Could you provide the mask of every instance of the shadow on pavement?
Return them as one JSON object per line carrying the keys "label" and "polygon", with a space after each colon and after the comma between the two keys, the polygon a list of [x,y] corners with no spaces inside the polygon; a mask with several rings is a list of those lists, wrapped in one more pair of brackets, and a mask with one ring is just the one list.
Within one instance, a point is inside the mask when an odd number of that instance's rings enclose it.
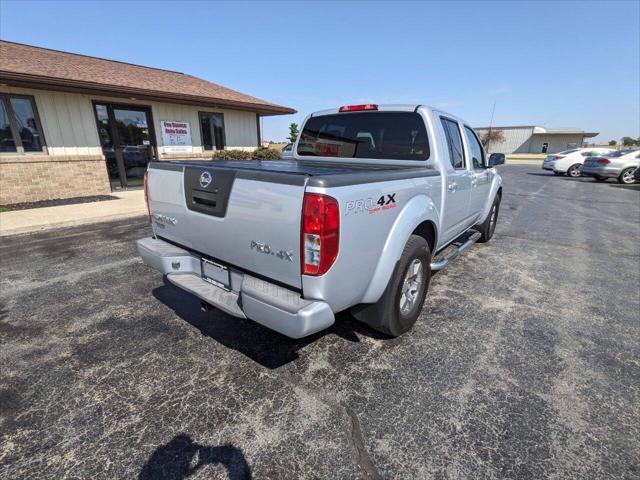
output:
{"label": "shadow on pavement", "polygon": [[298,358],[297,352],[309,344],[326,335],[333,334],[352,342],[360,342],[357,333],[377,339],[386,339],[390,338],[357,321],[347,313],[341,313],[336,316],[336,322],[330,328],[301,339],[291,339],[250,320],[236,318],[216,309],[206,312],[200,311],[200,302],[197,298],[186,293],[169,282],[164,278],[164,285],[153,290],[154,297],[171,308],[179,317],[200,330],[202,334],[210,337],[226,347],[236,350],[265,367],[272,369],[278,368]]}
{"label": "shadow on pavement", "polygon": [[608,185],[613,188],[625,189],[632,190],[640,191],[640,184],[613,184]]}
{"label": "shadow on pavement", "polygon": [[576,177],[572,177],[565,175],[556,175],[551,172],[550,173],[536,172],[526,172],[527,175],[547,177],[560,180],[569,181],[593,181],[593,178],[586,176]]}
{"label": "shadow on pavement", "polygon": [[215,447],[197,444],[187,435],[182,434],[176,436],[169,442],[157,448],[143,467],[137,480],[178,480],[185,479],[194,474],[201,468],[210,464],[221,464],[226,468],[229,480],[243,480],[252,478],[251,470],[241,449],[229,444],[220,445]]}

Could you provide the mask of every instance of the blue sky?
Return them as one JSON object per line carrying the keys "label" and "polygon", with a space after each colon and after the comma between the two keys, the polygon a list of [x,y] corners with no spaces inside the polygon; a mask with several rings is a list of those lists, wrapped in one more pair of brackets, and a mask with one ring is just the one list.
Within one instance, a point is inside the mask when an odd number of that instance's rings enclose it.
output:
{"label": "blue sky", "polygon": [[264,139],[283,140],[292,121],[301,122],[307,112],[352,103],[420,103],[433,105],[465,118],[475,126],[488,125],[493,101],[497,101],[494,125],[536,124],[551,127],[575,127],[602,132],[597,141],[618,140],[625,135],[640,137],[640,2],[363,2],[149,2],[34,2],[0,1],[0,35],[3,39],[186,72],[240,91],[297,109],[298,115],[264,119]]}

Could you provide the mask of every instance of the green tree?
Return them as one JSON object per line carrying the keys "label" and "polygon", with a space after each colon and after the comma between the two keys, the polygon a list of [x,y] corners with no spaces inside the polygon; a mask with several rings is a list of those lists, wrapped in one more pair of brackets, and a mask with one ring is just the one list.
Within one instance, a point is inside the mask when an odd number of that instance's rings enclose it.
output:
{"label": "green tree", "polygon": [[631,137],[627,136],[626,136],[621,139],[622,145],[627,146],[632,146],[639,145],[640,143],[639,141]]}
{"label": "green tree", "polygon": [[617,141],[615,140],[611,140],[607,143],[611,146],[613,146],[617,145]]}
{"label": "green tree", "polygon": [[295,143],[299,134],[298,126],[295,122],[290,124],[290,131],[288,139],[291,143]]}

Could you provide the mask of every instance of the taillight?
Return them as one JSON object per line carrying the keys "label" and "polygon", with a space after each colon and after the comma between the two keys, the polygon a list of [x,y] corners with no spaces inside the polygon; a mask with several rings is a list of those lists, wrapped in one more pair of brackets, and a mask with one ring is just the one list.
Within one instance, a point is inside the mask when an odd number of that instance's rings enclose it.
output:
{"label": "taillight", "polygon": [[339,242],[339,206],[337,200],[324,194],[308,193],[304,194],[301,228],[301,270],[304,275],[320,276],[327,272],[334,262],[338,254]]}
{"label": "taillight", "polygon": [[149,223],[152,223],[151,218],[149,205],[148,188],[148,171],[145,171],[144,175],[143,186],[145,203],[147,208],[148,215],[148,219]]}
{"label": "taillight", "polygon": [[611,163],[611,161],[605,158],[597,158],[596,160],[598,164],[603,165],[607,165]]}
{"label": "taillight", "polygon": [[378,105],[374,104],[364,104],[362,105],[356,105],[342,106],[339,108],[339,112],[343,112],[364,111],[377,111],[378,109]]}
{"label": "taillight", "polygon": [[559,160],[565,157],[565,155],[556,155],[555,158],[555,160]]}

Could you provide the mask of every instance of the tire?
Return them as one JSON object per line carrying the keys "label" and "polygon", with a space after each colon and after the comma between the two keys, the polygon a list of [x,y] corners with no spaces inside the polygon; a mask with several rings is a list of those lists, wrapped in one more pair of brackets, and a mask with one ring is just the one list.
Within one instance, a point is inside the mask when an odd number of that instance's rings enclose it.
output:
{"label": "tire", "polygon": [[596,175],[593,177],[596,182],[606,182],[607,178],[599,175]]}
{"label": "tire", "polygon": [[[421,311],[427,293],[431,275],[431,254],[428,243],[423,237],[416,235],[411,235],[395,268],[389,283],[380,299],[374,304],[357,306],[352,309],[352,314],[360,321],[367,324],[372,328],[389,336],[396,337],[410,330],[415,323]],[[415,278],[415,283],[411,283],[411,277]],[[413,303],[409,301],[412,296],[414,298]],[[419,275],[419,279],[414,277]]]}
{"label": "tire", "polygon": [[634,175],[635,167],[631,167],[622,171],[618,178],[618,183],[627,185],[636,183],[635,182]]}
{"label": "tire", "polygon": [[570,166],[566,173],[568,177],[577,178],[581,176],[581,171],[582,165],[580,164],[575,164]]}
{"label": "tire", "polygon": [[481,233],[481,237],[476,241],[479,243],[485,243],[489,241],[492,237],[494,233],[498,218],[499,210],[501,199],[500,195],[496,195],[493,203],[489,213],[487,217],[483,223],[476,227],[477,231]]}

